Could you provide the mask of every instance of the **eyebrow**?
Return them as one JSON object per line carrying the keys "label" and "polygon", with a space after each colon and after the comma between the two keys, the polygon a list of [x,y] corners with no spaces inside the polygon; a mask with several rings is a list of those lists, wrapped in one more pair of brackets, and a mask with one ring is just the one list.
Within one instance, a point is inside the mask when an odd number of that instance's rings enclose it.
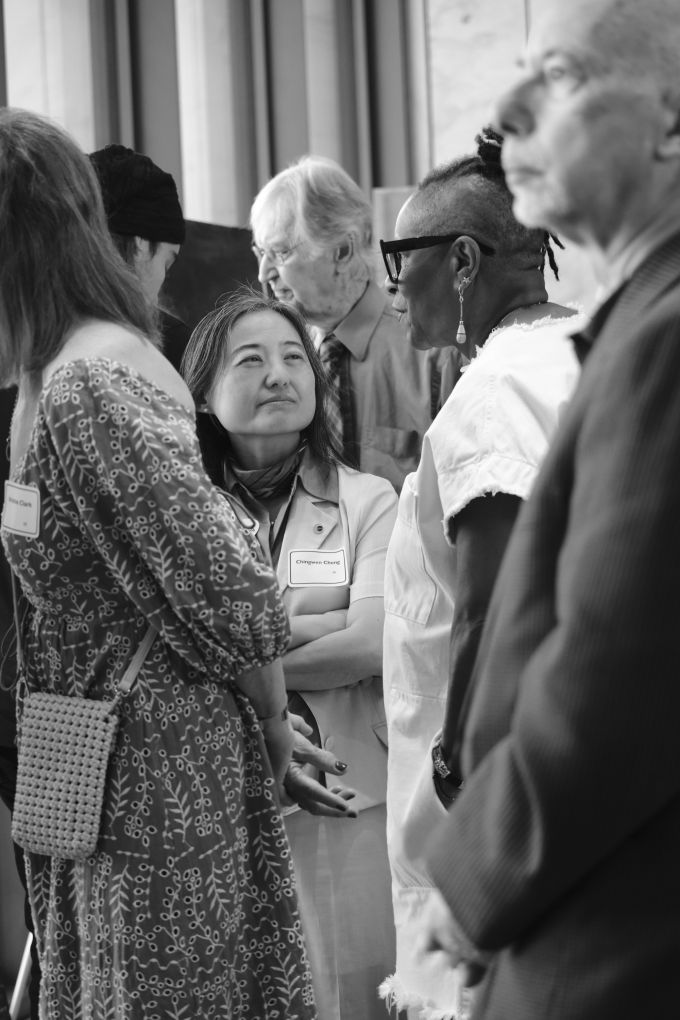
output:
{"label": "eyebrow", "polygon": [[[582,50],[575,50],[557,46],[552,46],[548,50],[537,53],[531,55],[531,61],[535,66],[544,64],[547,60],[558,58],[567,61],[577,67],[586,70],[591,70],[596,69],[600,66],[603,66],[601,61],[598,61],[597,53],[589,53]],[[525,68],[528,62],[525,59]]]}
{"label": "eyebrow", "polygon": [[[263,349],[265,345],[256,341],[252,341],[250,342],[244,342],[240,344],[231,352],[233,356],[245,350],[252,350],[259,351]],[[304,345],[301,339],[297,338],[298,339],[287,339],[283,341],[284,346],[293,346],[298,347],[304,350]]]}
{"label": "eyebrow", "polygon": [[264,249],[274,250],[291,247],[291,240],[284,236],[279,239],[269,243],[260,244],[254,237],[253,240],[253,244],[257,247]]}

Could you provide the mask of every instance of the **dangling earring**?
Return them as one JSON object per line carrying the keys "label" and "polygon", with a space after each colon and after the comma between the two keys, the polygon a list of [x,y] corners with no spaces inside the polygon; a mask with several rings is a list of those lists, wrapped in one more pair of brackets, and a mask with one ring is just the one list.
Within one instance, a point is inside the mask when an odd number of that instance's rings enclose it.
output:
{"label": "dangling earring", "polygon": [[467,339],[463,316],[464,292],[470,281],[470,278],[462,278],[458,287],[459,301],[460,305],[459,322],[456,335],[456,342],[461,346],[465,344]]}

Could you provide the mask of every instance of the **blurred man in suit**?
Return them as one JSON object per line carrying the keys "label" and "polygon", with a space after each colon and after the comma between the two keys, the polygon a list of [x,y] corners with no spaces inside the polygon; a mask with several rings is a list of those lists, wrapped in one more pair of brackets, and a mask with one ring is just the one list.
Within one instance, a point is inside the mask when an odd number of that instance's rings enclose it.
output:
{"label": "blurred man in suit", "polygon": [[487,1020],[603,1020],[678,1016],[680,997],[680,631],[680,94],[680,5],[674,0],[546,0],[535,9],[524,76],[500,101],[497,120],[505,136],[503,159],[517,217],[529,227],[544,226],[579,245],[592,261],[606,291],[604,302],[575,343],[583,365],[581,380],[510,540],[485,626],[462,726],[463,788],[427,847],[427,865],[442,895],[427,919],[423,945],[447,952],[452,964],[466,963],[469,980],[482,978],[473,1016]]}

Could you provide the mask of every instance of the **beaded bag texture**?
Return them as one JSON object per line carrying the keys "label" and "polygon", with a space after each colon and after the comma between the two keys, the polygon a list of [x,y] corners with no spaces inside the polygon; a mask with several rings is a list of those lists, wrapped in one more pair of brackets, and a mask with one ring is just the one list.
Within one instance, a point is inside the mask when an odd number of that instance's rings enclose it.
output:
{"label": "beaded bag texture", "polygon": [[119,719],[113,703],[47,693],[28,693],[24,699],[21,719],[16,796],[12,819],[12,835],[15,842],[24,849],[40,854],[75,859],[87,857],[95,851],[99,835],[109,758],[115,742]]}
{"label": "beaded bag texture", "polygon": [[[102,701],[42,692],[25,693],[17,734],[18,762],[16,794],[12,818],[12,838],[25,850],[44,855],[70,859],[84,859],[95,852],[100,832],[109,760],[114,747],[119,723],[118,706],[122,698],[132,687],[157,633],[150,626],[119,684],[114,701]],[[23,671],[23,662],[18,661],[20,677]],[[18,660],[22,659],[18,634]]]}

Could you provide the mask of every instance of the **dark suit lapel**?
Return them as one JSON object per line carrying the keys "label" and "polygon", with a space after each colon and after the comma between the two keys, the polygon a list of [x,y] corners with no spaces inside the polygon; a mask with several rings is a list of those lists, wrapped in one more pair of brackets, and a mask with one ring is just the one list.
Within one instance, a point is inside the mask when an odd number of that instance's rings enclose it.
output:
{"label": "dark suit lapel", "polygon": [[671,238],[645,260],[628,281],[595,313],[591,322],[580,335],[594,344],[602,334],[613,332],[620,334],[629,330],[631,324],[659,301],[667,291],[676,286],[680,280],[680,233]]}

